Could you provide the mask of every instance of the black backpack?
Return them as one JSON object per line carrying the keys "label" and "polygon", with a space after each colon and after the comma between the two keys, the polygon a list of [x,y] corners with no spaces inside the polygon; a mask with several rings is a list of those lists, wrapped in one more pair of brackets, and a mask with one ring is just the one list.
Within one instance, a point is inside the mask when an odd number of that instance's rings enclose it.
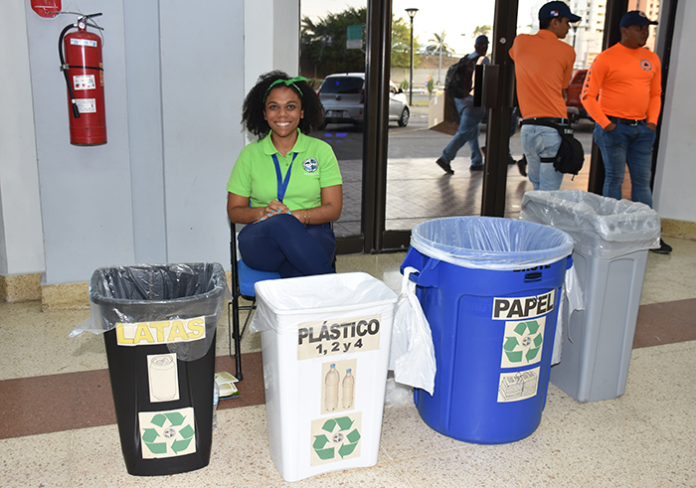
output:
{"label": "black backpack", "polygon": [[472,85],[473,73],[479,57],[478,55],[472,58],[466,56],[449,68],[446,74],[445,85],[445,95],[452,98],[465,98],[471,90]]}
{"label": "black backpack", "polygon": [[[555,170],[562,173],[576,175],[582,169],[584,161],[584,151],[581,143],[574,137],[572,128],[569,126],[561,126],[557,124],[549,122],[537,120],[530,120],[527,124],[534,125],[540,125],[550,127],[556,129],[561,137],[562,141],[556,156],[551,158],[540,158],[541,162],[552,162]],[[522,125],[526,125],[523,120]]]}

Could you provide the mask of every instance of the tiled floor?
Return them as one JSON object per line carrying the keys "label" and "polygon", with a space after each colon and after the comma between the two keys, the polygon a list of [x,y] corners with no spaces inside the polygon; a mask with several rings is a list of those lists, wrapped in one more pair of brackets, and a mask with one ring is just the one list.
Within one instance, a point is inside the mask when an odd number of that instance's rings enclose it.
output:
{"label": "tiled floor", "polygon": [[[240,387],[243,398],[220,402],[209,467],[178,475],[147,478],[132,476],[125,470],[113,409],[102,337],[87,335],[69,339],[68,332],[88,318],[88,311],[42,313],[39,302],[0,304],[0,485],[8,487],[280,487],[285,486],[308,487],[657,487],[696,486],[696,421],[693,416],[696,343],[696,278],[693,264],[696,257],[696,242],[669,238],[675,252],[667,256],[650,253],[626,393],[618,399],[586,404],[578,403],[551,384],[540,427],[528,438],[505,445],[476,445],[457,441],[434,432],[422,421],[412,402],[385,408],[378,465],[372,467],[328,474],[294,483],[284,482],[270,457],[264,405],[258,334],[244,336],[245,378]],[[395,289],[400,287],[399,267],[405,254],[338,256],[338,272],[366,271]],[[232,363],[226,355],[226,322],[223,317],[218,329],[217,368],[232,371]]]}

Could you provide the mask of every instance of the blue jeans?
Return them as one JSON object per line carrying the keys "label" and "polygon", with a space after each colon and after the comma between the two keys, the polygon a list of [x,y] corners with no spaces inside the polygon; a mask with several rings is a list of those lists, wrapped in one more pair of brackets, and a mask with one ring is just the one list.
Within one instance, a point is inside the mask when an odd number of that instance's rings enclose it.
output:
{"label": "blue jeans", "polygon": [[557,172],[552,163],[542,163],[540,158],[550,158],[556,156],[561,143],[561,137],[556,129],[550,127],[535,125],[523,125],[521,129],[521,139],[528,166],[528,176],[533,185],[533,190],[550,191],[559,190],[563,179],[563,173]]}
{"label": "blue jeans", "polygon": [[460,122],[457,132],[442,152],[441,158],[449,163],[455,158],[458,151],[468,141],[471,152],[471,166],[478,166],[483,164],[483,158],[480,149],[478,140],[479,132],[479,124],[482,120],[484,115],[482,108],[472,106],[473,100],[471,96],[464,99],[460,98],[454,98],[455,105],[459,114]]}
{"label": "blue jeans", "polygon": [[622,196],[622,187],[626,165],[628,165],[631,181],[631,197],[632,201],[646,204],[652,208],[652,193],[650,187],[653,144],[657,133],[644,125],[631,126],[623,124],[617,124],[614,130],[607,132],[595,123],[594,140],[600,149],[604,163],[605,173],[605,178],[602,195],[620,200]]}
{"label": "blue jeans", "polygon": [[330,224],[312,225],[305,226],[296,217],[286,214],[279,214],[258,222],[246,225],[239,233],[239,251],[244,261],[249,267],[264,271],[278,271],[282,278],[334,273],[332,263],[336,247],[335,237]]}

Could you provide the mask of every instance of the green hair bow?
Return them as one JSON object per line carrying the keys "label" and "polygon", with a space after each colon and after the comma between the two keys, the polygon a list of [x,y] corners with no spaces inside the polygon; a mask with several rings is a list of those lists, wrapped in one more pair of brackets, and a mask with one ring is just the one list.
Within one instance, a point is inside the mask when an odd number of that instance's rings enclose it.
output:
{"label": "green hair bow", "polygon": [[271,89],[278,85],[283,84],[286,86],[293,86],[299,93],[302,97],[303,94],[299,87],[296,84],[296,82],[307,81],[307,79],[301,76],[298,76],[293,78],[285,80],[283,79],[279,79],[273,82],[268,88],[265,93],[263,99],[264,104],[266,99],[266,98]]}

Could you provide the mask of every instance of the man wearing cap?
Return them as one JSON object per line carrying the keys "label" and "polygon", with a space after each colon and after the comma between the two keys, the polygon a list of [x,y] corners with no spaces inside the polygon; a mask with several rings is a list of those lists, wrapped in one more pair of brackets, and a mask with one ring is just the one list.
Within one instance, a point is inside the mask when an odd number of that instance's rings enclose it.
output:
{"label": "man wearing cap", "polygon": [[[471,152],[471,170],[482,170],[484,166],[478,140],[479,132],[479,123],[483,120],[484,113],[482,107],[473,107],[473,72],[472,75],[471,91],[462,98],[455,97],[454,101],[460,118],[460,123],[457,131],[436,162],[447,174],[455,174],[451,167],[451,162],[455,157],[459,149],[468,141]],[[478,58],[477,64],[489,64],[490,60],[485,56],[488,49],[489,43],[487,36],[481,35],[476,38],[475,45],[475,51],[460,60],[463,69],[470,60]]]}
{"label": "man wearing cap", "polygon": [[[595,123],[594,140],[600,149],[604,163],[605,175],[603,196],[622,199],[622,187],[626,165],[628,165],[631,179],[631,200],[652,206],[652,193],[650,188],[653,144],[661,105],[661,65],[658,56],[644,47],[649,35],[649,26],[658,23],[647,18],[643,12],[635,10],[625,13],[620,22],[621,41],[598,55],[591,66],[586,78],[581,97],[581,102]],[[665,254],[671,252],[671,247],[661,241],[661,247],[652,251]]]}
{"label": "man wearing cap", "polygon": [[573,14],[565,3],[560,1],[553,1],[542,6],[539,12],[540,30],[536,35],[519,34],[515,39],[509,53],[514,62],[519,106],[523,119],[521,133],[522,144],[528,166],[528,176],[533,185],[534,190],[559,190],[564,174],[555,170],[552,161],[557,154],[561,143],[561,137],[555,128],[539,125],[533,125],[535,121],[551,122],[560,125],[569,125],[565,99],[565,91],[570,81],[576,56],[574,49],[559,39],[565,38],[570,28],[570,23],[580,21],[580,17]]}

